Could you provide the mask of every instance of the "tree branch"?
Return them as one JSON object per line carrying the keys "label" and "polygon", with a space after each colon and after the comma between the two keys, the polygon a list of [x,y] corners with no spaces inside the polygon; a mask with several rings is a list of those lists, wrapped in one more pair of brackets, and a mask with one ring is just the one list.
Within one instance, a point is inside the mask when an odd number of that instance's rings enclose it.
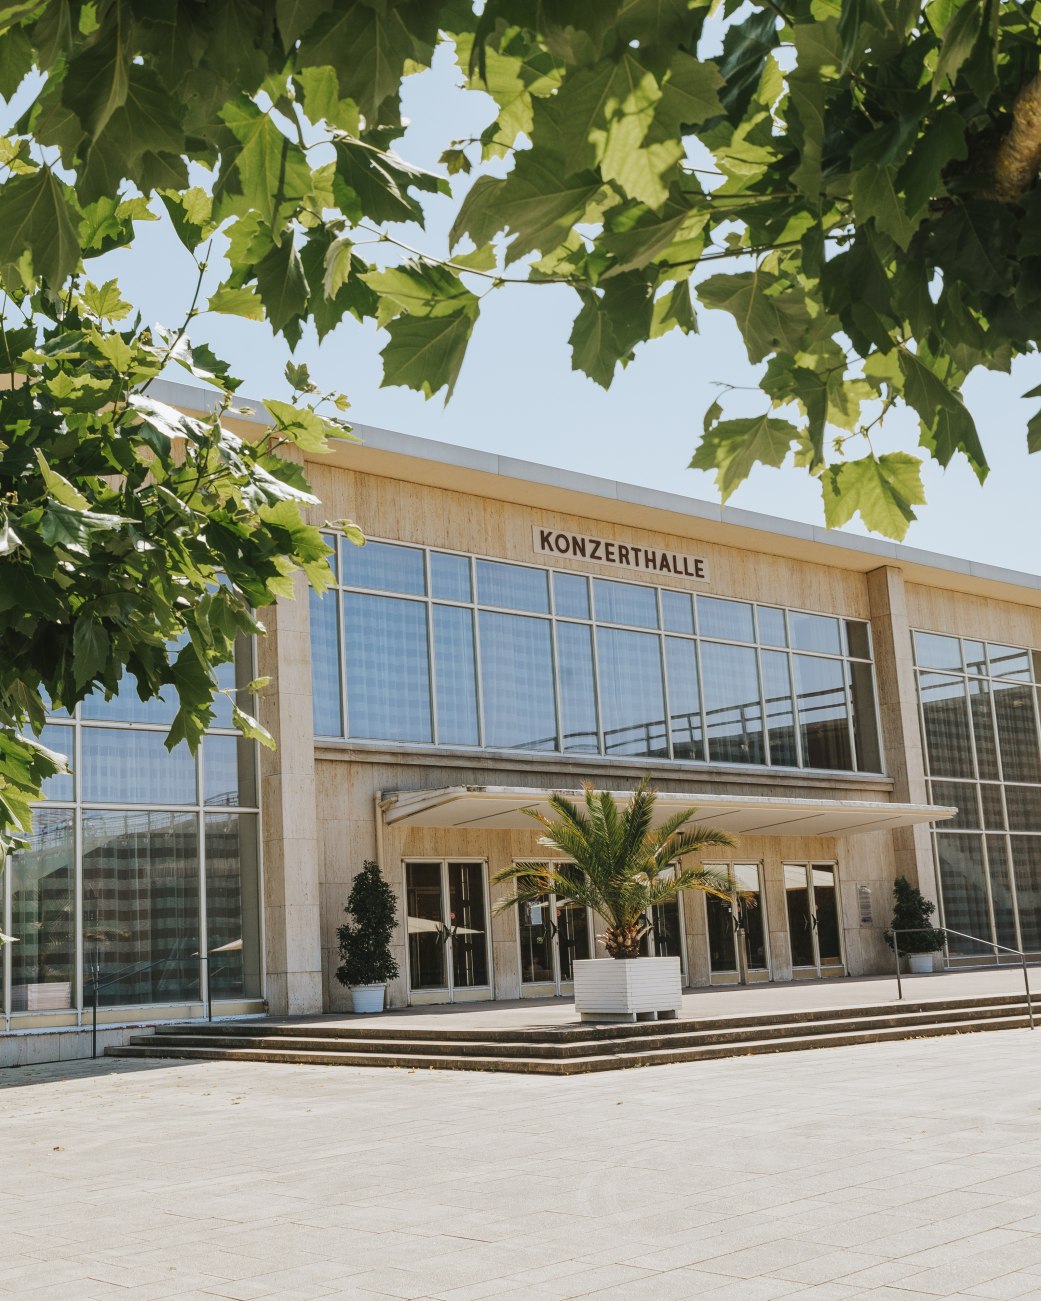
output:
{"label": "tree branch", "polygon": [[1011,126],[999,145],[995,160],[993,197],[1003,202],[1014,202],[1021,198],[1036,180],[1041,164],[1041,72],[1020,90],[1013,105]]}

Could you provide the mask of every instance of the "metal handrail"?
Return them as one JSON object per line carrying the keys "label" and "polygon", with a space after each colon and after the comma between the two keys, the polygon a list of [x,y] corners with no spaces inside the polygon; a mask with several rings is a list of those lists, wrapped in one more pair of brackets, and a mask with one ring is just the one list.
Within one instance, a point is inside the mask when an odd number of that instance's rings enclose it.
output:
{"label": "metal handrail", "polygon": [[[946,968],[950,971],[950,956],[947,935],[954,935],[1020,957],[1023,974],[1030,1028],[1035,1029],[1035,1020],[1025,951],[1002,945],[992,941],[947,927],[940,928],[944,936],[943,947]],[[938,928],[927,926],[916,928],[905,928],[893,929],[888,932],[892,937],[896,966],[896,975],[899,1001],[903,998],[898,935],[903,934],[930,932],[935,932]]]}

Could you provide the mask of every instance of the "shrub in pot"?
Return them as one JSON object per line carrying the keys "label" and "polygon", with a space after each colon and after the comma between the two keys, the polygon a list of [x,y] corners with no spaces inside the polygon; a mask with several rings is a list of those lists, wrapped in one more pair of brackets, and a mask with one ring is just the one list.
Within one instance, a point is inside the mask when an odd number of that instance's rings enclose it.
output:
{"label": "shrub in pot", "polygon": [[345,911],[352,920],[338,927],[341,963],[336,973],[337,979],[351,990],[354,1012],[379,1012],[383,1010],[386,984],[398,975],[398,965],[391,951],[390,944],[397,922],[397,901],[391,888],[384,878],[377,863],[367,859],[354,879]]}
{"label": "shrub in pot", "polygon": [[943,949],[946,941],[945,931],[932,926],[930,918],[937,907],[904,877],[900,876],[894,882],[894,912],[890,927],[882,935],[889,948],[894,948],[894,932],[898,932],[896,938],[899,954],[907,956],[911,972],[921,973],[933,971],[932,954]]}
{"label": "shrub in pot", "polygon": [[540,843],[554,849],[568,861],[520,861],[496,875],[492,884],[513,886],[513,892],[497,904],[496,913],[542,900],[548,893],[593,910],[606,923],[603,934],[597,936],[607,951],[608,959],[577,960],[574,964],[575,1006],[583,1019],[636,1019],[638,1015],[673,1014],[680,1008],[681,974],[679,957],[642,957],[639,946],[650,929],[651,910],[674,899],[683,890],[695,889],[732,901],[735,891],[728,877],[703,867],[683,867],[683,858],[708,847],[731,847],[734,841],[722,831],[690,824],[696,809],[679,810],[654,827],[656,795],[646,777],[621,809],[610,792],[585,789],[584,809],[559,793],[548,800],[553,817],[536,810],[526,810],[544,828]]}

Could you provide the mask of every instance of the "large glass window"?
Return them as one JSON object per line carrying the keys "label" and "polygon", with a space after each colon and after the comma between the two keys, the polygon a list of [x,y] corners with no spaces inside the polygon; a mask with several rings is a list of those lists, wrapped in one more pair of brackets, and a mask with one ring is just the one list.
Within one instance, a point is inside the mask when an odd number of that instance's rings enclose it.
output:
{"label": "large glass window", "polygon": [[[313,626],[316,735],[362,739],[648,757],[695,763],[718,762],[874,772],[882,771],[869,627],[863,620],[797,611],[569,572],[389,543],[368,543],[369,557],[360,561],[343,545],[342,619],[316,602]],[[340,674],[329,672],[338,656]]]}
{"label": "large glass window", "polygon": [[312,662],[313,722],[315,736],[341,736],[343,727],[340,684],[340,666],[341,656],[338,611],[338,600],[335,590],[319,595],[312,590],[309,594]]}
{"label": "large glass window", "polygon": [[32,1013],[72,1008],[75,999],[76,889],[75,811],[65,809],[37,809],[29,847],[11,856],[11,920],[9,929],[18,942],[11,946],[11,1011]]}

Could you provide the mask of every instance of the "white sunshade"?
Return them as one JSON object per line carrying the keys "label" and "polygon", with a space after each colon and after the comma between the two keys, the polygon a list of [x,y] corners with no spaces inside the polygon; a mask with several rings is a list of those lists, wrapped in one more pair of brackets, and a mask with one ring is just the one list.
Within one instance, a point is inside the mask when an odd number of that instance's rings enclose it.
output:
{"label": "white sunshade", "polygon": [[[684,807],[695,808],[695,822],[737,835],[841,837],[861,833],[890,830],[948,819],[958,811],[953,807],[884,802],[747,796],[658,791],[656,802],[657,822]],[[463,786],[418,791],[384,793],[381,802],[386,825],[505,830],[535,830],[537,825],[523,810],[532,809],[548,812],[548,798],[558,792],[581,803],[583,791]],[[620,804],[629,801],[632,791],[613,792]]]}

